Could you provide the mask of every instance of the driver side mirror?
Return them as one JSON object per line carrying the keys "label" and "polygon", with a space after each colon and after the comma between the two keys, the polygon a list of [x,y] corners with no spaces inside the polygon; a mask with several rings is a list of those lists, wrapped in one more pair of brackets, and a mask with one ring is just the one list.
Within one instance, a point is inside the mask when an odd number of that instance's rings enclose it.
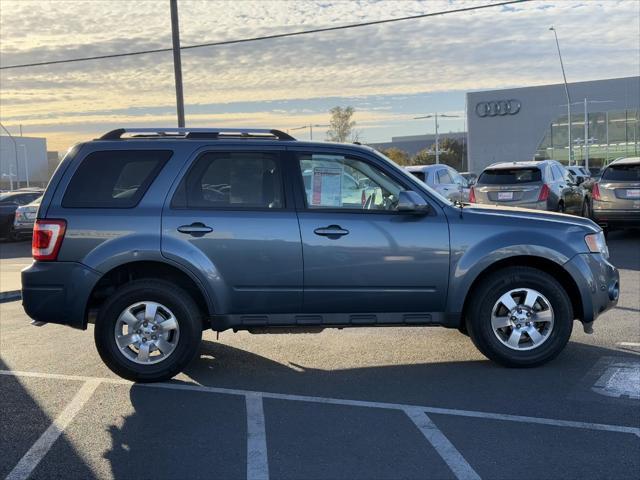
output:
{"label": "driver side mirror", "polygon": [[399,191],[397,210],[401,212],[420,214],[427,214],[430,210],[429,204],[417,193],[413,191]]}

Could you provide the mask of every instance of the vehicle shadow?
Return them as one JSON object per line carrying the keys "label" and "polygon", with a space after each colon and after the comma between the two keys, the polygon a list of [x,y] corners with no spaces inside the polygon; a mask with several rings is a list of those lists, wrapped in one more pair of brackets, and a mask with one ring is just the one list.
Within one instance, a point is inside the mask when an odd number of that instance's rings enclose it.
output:
{"label": "vehicle shadow", "polygon": [[[185,372],[197,384],[246,390],[408,404],[607,423],[628,423],[630,418],[637,418],[638,404],[621,400],[627,411],[621,413],[621,403],[593,392],[590,388],[598,377],[593,370],[603,358],[613,357],[618,361],[639,362],[640,357],[636,354],[571,342],[558,359],[540,368],[528,369],[509,369],[498,366],[489,361],[466,361],[378,366],[340,370],[324,370],[292,364],[283,364],[253,353],[211,341],[204,341],[199,357]],[[110,463],[114,479],[147,478],[151,472],[135,459],[144,458],[186,458],[190,461],[187,476],[197,478],[207,467],[197,453],[197,445],[160,438],[152,443],[136,440],[157,423],[159,414],[164,412],[166,424],[196,430],[187,434],[197,439],[201,425],[214,422],[185,401],[186,395],[209,395],[213,397],[207,410],[214,411],[224,407],[219,402],[238,403],[244,415],[244,400],[237,396],[220,396],[198,393],[187,394],[182,390],[166,390],[171,393],[160,398],[158,389],[135,385],[130,391],[130,400],[136,411],[124,419],[121,427],[111,426],[112,448],[104,456]],[[225,449],[224,442],[233,443],[236,435],[245,443],[245,421],[243,416],[234,433],[209,433],[206,442],[216,453],[218,463],[223,464],[238,460],[234,452]],[[158,477],[175,478],[185,475],[184,462],[165,462]],[[218,476],[236,479],[234,472],[221,472]],[[173,435],[166,427],[167,438],[184,438],[184,434]],[[239,463],[245,466],[244,451],[246,444],[241,442],[242,458]],[[182,417],[182,423],[172,420],[170,412]],[[237,478],[243,478],[246,472],[237,472]],[[175,380],[171,383],[186,383]]]}

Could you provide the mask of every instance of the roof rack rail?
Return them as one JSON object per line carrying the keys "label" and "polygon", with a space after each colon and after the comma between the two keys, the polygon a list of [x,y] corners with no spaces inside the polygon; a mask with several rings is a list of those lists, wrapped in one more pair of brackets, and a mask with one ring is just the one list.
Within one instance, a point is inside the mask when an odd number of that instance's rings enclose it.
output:
{"label": "roof rack rail", "polygon": [[118,140],[123,139],[123,135],[128,134],[133,134],[129,138],[142,138],[149,139],[153,138],[190,139],[218,139],[222,138],[239,139],[272,139],[290,141],[295,141],[296,139],[288,134],[279,130],[274,129],[232,128],[178,128],[174,127],[164,128],[151,127],[149,128],[121,128],[109,131],[100,137],[99,140]]}

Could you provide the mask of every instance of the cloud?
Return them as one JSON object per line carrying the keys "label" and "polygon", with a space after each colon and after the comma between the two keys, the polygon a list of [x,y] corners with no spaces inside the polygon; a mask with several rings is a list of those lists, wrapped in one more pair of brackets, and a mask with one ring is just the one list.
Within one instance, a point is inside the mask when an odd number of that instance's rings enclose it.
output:
{"label": "cloud", "polygon": [[[208,105],[219,121],[238,104],[296,99],[298,110],[308,109],[307,104],[323,98],[367,98],[371,105],[362,106],[367,113],[395,107],[402,98],[420,95],[440,96],[445,92],[489,89],[560,82],[561,78],[554,40],[547,28],[554,23],[559,35],[569,81],[576,81],[638,74],[638,22],[628,20],[640,16],[640,3],[623,1],[579,2],[530,2],[515,6],[259,42],[182,51],[186,106]],[[2,122],[11,124],[23,119],[37,119],[39,125],[75,122],[79,132],[87,118],[81,112],[98,112],[116,122],[135,118],[138,122],[170,117],[174,102],[172,54],[165,53],[0,72],[0,100]],[[127,2],[6,2],[0,14],[0,58],[2,65],[171,46],[168,2],[145,1]],[[221,2],[180,0],[182,44],[250,37],[479,5],[470,1],[359,1]],[[463,96],[446,108],[461,109]],[[285,109],[293,122],[299,120],[297,113]],[[267,104],[263,115],[252,117],[269,120]]]}

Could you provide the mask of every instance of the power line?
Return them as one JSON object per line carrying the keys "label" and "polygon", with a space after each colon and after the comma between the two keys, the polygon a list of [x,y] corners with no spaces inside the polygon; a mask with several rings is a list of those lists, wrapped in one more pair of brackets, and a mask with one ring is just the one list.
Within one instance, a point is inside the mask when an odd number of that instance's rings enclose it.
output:
{"label": "power line", "polygon": [[[474,6],[417,15],[374,21],[330,27],[294,32],[231,40],[205,43],[185,46],[181,46],[179,50],[185,50],[208,47],[221,46],[275,39],[297,36],[369,26],[424,18],[471,11],[508,5],[528,2],[532,0],[511,0],[498,3]],[[70,59],[4,66],[0,66],[0,70],[14,69],[49,65],[69,63],[116,58],[164,52],[171,52],[173,48],[161,48],[132,52],[85,57]]]}

